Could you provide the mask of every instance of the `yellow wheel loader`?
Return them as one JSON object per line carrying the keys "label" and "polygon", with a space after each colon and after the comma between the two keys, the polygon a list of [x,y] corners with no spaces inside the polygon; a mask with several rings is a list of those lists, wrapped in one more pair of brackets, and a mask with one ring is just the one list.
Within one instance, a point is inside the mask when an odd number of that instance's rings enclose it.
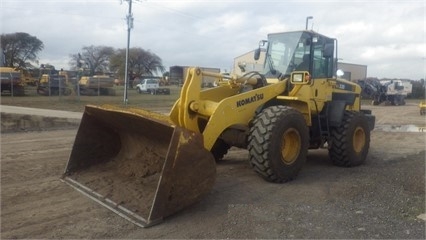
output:
{"label": "yellow wheel loader", "polygon": [[[308,149],[328,148],[330,160],[337,166],[350,167],[361,165],[365,160],[369,149],[370,135],[375,123],[375,117],[367,110],[361,110],[361,88],[354,83],[335,77],[337,61],[337,41],[312,31],[299,31],[269,34],[267,40],[262,40],[253,57],[258,60],[260,54],[265,54],[264,72],[248,72],[241,76],[225,76],[218,73],[206,72],[198,68],[189,68],[180,96],[168,116],[137,109],[120,108],[109,106],[86,106],[70,157],[62,179],[71,186],[123,217],[142,227],[150,226],[159,222],[164,218],[198,201],[211,191],[215,181],[216,162],[223,157],[231,146],[249,149],[248,161],[256,172],[268,182],[282,183],[294,179],[306,161]],[[201,89],[202,79],[207,76],[216,78],[217,88]]]}

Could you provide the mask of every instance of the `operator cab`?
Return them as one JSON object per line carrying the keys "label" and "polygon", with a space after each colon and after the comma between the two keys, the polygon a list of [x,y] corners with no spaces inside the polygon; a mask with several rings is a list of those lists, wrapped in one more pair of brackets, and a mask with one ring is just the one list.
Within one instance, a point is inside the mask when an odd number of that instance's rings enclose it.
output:
{"label": "operator cab", "polygon": [[261,40],[259,47],[255,52],[255,60],[259,59],[261,49],[266,47],[265,59],[263,73],[266,78],[274,78],[280,80],[290,77],[293,71],[305,71],[310,73],[310,79],[321,78],[332,78],[336,68],[337,44],[337,40],[322,35],[312,31],[298,31],[294,32],[274,33],[268,35],[268,40]]}

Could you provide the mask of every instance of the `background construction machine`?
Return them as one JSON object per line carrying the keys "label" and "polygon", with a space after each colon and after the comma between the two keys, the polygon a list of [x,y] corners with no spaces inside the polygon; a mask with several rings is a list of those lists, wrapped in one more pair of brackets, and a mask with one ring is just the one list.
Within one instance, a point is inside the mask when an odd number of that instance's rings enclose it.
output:
{"label": "background construction machine", "polygon": [[412,86],[411,82],[407,81],[397,80],[389,80],[385,79],[381,80],[377,79],[368,79],[364,80],[361,80],[358,82],[362,88],[363,92],[363,95],[372,99],[372,105],[378,105],[382,103],[386,105],[405,105],[405,99],[408,95],[412,93]]}
{"label": "background construction machine", "polygon": [[66,77],[64,75],[54,74],[42,74],[38,82],[37,87],[37,93],[40,95],[48,96],[55,95],[67,95],[71,94],[72,91],[70,87],[68,86]]}
{"label": "background construction machine", "polygon": [[420,115],[425,115],[426,113],[426,101],[422,101],[419,103]]}
{"label": "background construction machine", "polygon": [[36,76],[35,69],[21,69],[22,74],[25,85],[30,86],[36,86],[39,79],[38,80],[38,76]]}
{"label": "background construction machine", "polygon": [[25,95],[25,88],[24,88],[26,84],[25,80],[26,78],[22,71],[20,69],[12,67],[6,67],[6,63],[5,56],[4,52],[2,48],[0,48],[0,92],[1,94],[6,93],[10,93],[11,96],[21,96]]}
{"label": "background construction machine", "polygon": [[93,76],[82,76],[78,82],[79,86],[80,94],[83,95],[115,95],[115,91],[113,88],[114,84],[114,80],[112,77],[105,75],[95,75]]}
{"label": "background construction machine", "polygon": [[0,84],[1,82],[0,90],[2,94],[8,92],[6,93],[10,93],[13,96],[20,96],[25,95],[25,81],[24,83],[22,72],[18,69],[13,68],[9,67],[0,67]]}
{"label": "background construction machine", "polygon": [[44,96],[61,95],[68,95],[72,93],[72,88],[68,85],[68,81],[67,76],[64,71],[60,71],[56,70],[54,66],[47,64],[41,64],[39,71],[39,79],[37,82],[37,93]]}
{"label": "background construction machine", "polygon": [[[214,185],[216,172],[215,160],[221,160],[231,146],[248,149],[248,160],[256,173],[269,182],[282,183],[294,179],[306,161],[308,149],[327,148],[331,162],[338,166],[351,167],[362,164],[366,159],[370,142],[370,131],[374,128],[375,118],[369,110],[361,110],[361,89],[359,85],[336,77],[337,41],[312,31],[299,31],[269,34],[268,40],[262,41],[255,55],[257,59],[261,48],[266,48],[266,58],[263,72],[250,72],[240,76],[225,76],[219,73],[202,71],[199,67],[189,69],[179,97],[168,116],[138,109],[118,108],[110,106],[86,106],[70,157],[62,180],[104,206],[136,224],[145,227],[158,223],[164,218],[198,201],[208,194]],[[207,76],[216,78],[217,88],[201,89],[202,78]]]}

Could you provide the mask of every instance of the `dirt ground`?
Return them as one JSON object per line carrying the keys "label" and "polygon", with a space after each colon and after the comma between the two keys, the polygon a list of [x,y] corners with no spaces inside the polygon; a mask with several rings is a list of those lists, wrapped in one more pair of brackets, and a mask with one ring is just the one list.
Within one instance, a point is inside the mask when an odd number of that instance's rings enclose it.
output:
{"label": "dirt ground", "polygon": [[1,239],[42,238],[71,238],[75,239],[88,238],[140,239],[145,238],[202,238],[265,238],[269,239],[304,238],[327,239],[331,238],[346,239],[383,238],[400,239],[425,239],[425,158],[426,132],[421,129],[426,126],[425,117],[419,115],[418,106],[414,102],[404,106],[367,106],[376,116],[377,129],[372,132],[370,151],[365,165],[354,168],[342,168],[333,166],[328,158],[326,150],[309,151],[307,163],[294,181],[284,184],[274,184],[266,182],[250,169],[246,150],[232,149],[222,162],[217,164],[217,180],[212,192],[200,202],[168,218],[161,224],[148,228],[141,228],[129,222],[84,196],[60,180],[68,159],[77,129],[19,133],[1,134]]}

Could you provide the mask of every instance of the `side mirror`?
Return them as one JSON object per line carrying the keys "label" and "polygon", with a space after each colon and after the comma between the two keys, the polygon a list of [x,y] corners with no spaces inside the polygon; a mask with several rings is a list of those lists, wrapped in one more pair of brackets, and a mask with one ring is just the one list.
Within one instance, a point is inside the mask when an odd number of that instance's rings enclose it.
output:
{"label": "side mirror", "polygon": [[255,61],[259,60],[260,56],[261,49],[260,48],[260,47],[256,49],[254,53],[254,60],[257,60]]}
{"label": "side mirror", "polygon": [[325,44],[323,52],[323,57],[328,58],[334,57],[333,56],[334,48],[334,44],[332,43],[329,43]]}
{"label": "side mirror", "polygon": [[259,60],[261,51],[261,49],[265,47],[265,46],[268,41],[266,40],[262,40],[259,42],[259,46],[258,49],[255,50],[254,55],[254,60],[257,60],[255,61]]}

